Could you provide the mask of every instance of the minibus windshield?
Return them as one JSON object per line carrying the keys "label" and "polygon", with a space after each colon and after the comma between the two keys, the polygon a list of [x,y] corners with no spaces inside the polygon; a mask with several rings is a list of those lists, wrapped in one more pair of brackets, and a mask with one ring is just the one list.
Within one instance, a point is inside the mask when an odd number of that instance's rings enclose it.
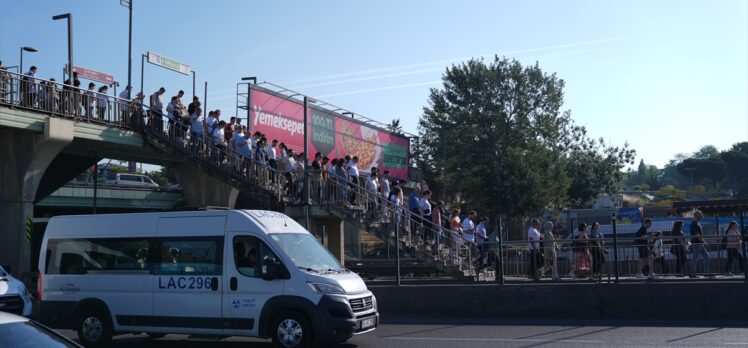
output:
{"label": "minibus windshield", "polygon": [[310,269],[317,272],[344,271],[342,267],[335,257],[330,254],[311,234],[305,233],[283,233],[269,235],[291,259],[298,267],[305,269]]}

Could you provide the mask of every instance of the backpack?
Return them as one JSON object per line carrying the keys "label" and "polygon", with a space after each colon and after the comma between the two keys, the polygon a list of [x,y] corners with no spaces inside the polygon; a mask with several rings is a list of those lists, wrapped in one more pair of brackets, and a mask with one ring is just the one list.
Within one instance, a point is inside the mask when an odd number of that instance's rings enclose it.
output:
{"label": "backpack", "polygon": [[727,249],[728,241],[728,237],[724,235],[721,241],[720,248],[721,250],[725,250]]}

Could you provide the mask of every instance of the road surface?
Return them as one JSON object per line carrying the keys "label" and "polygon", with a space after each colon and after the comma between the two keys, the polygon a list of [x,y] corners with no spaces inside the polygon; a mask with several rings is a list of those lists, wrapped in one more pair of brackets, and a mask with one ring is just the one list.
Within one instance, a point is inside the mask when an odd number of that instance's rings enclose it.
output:
{"label": "road surface", "polygon": [[[669,346],[688,347],[748,347],[748,326],[741,327],[730,323],[715,325],[676,323],[638,325],[634,323],[596,323],[592,322],[552,323],[534,323],[480,322],[426,323],[422,320],[397,320],[382,325],[374,332],[354,337],[346,343],[336,346],[341,348],[366,347],[425,347],[430,348],[517,347],[661,347]],[[124,335],[115,337],[110,347],[165,348],[169,347],[192,348],[220,348],[273,347],[269,340],[233,337],[222,339],[189,339],[184,335],[169,335],[160,339],[150,339],[143,335]],[[62,331],[66,336],[75,337],[75,333],[71,331]]]}

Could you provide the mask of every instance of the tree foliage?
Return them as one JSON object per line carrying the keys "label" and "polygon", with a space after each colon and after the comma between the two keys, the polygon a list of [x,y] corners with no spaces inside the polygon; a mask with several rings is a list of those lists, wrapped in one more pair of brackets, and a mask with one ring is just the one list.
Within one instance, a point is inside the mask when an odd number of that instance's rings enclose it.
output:
{"label": "tree foliage", "polygon": [[544,210],[566,207],[568,202],[577,203],[587,202],[599,192],[604,192],[616,186],[620,170],[634,154],[628,147],[611,147],[601,140],[589,140],[584,128],[574,124],[569,111],[561,112],[564,82],[553,74],[544,73],[537,65],[523,67],[518,61],[496,57],[489,64],[476,59],[448,68],[443,75],[443,88],[431,90],[429,102],[419,123],[422,152],[417,159],[427,181],[445,180],[444,184],[454,192],[459,192],[468,206],[483,209],[491,215],[518,215],[538,213]]}
{"label": "tree foliage", "polygon": [[400,123],[400,119],[398,118],[394,118],[387,126],[387,130],[391,133],[396,135],[403,136],[404,134],[402,127]]}

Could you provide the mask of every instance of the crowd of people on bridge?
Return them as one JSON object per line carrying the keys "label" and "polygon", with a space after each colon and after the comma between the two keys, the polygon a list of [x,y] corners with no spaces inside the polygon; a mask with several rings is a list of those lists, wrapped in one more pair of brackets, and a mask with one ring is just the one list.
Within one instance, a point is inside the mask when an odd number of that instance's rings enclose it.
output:
{"label": "crowd of people on bridge", "polygon": [[[133,111],[129,103],[130,99],[131,87],[127,86],[119,95],[119,99],[115,100],[114,96],[109,94],[110,85],[104,83],[98,85],[94,82],[89,82],[86,88],[83,87],[77,72],[73,72],[72,80],[68,77],[60,87],[55,78],[44,79],[37,77],[38,67],[32,66],[22,75],[14,79],[0,60],[0,102],[6,103],[17,102],[20,106],[90,121],[125,122],[130,121],[126,119]],[[142,103],[142,95],[138,95],[135,100]]]}

